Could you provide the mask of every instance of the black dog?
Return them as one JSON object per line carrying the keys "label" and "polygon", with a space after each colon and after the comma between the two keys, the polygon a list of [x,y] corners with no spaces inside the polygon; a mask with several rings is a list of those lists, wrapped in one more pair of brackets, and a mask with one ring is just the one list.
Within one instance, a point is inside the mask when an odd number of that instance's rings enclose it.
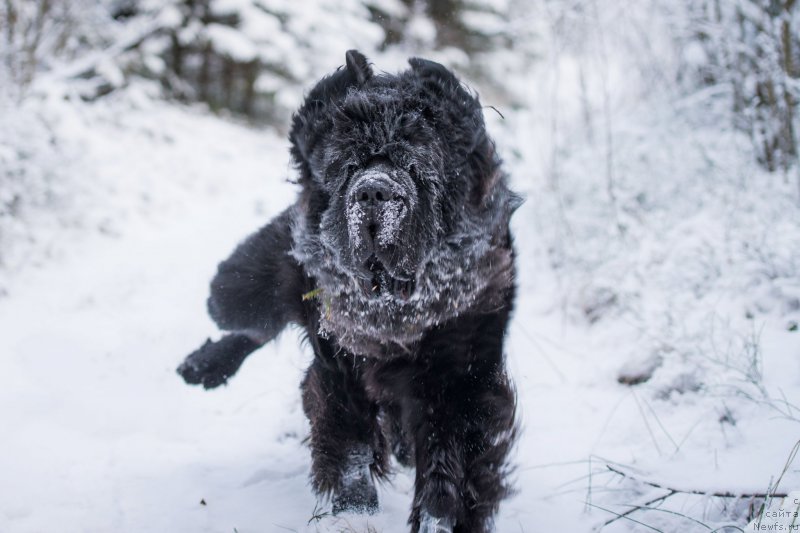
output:
{"label": "black dog", "polygon": [[318,82],[294,117],[290,137],[302,189],[296,203],[245,241],[219,267],[208,303],[210,315],[228,335],[193,352],[177,370],[187,382],[216,388],[235,373],[247,355],[275,337],[289,322],[302,326],[316,355],[302,384],[304,410],[311,422],[312,484],[318,494],[333,496],[333,511],[376,512],[378,504],[373,479],[387,476],[390,450],[402,464],[416,466],[415,492],[410,521],[413,532],[482,532],[490,530],[500,501],[508,494],[506,458],[515,436],[515,398],[504,368],[503,342],[514,296],[514,258],[508,222],[520,199],[510,191],[493,144],[486,133],[479,101],[442,65],[418,58],[410,59],[411,69],[396,75],[374,75],[365,57],[354,50],[346,53],[346,66]]}

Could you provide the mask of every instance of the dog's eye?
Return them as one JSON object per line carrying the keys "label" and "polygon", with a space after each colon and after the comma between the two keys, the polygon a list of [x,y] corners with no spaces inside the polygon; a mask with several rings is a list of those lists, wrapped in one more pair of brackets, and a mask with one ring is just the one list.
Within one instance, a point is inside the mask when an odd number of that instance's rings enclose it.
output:
{"label": "dog's eye", "polygon": [[349,163],[351,164],[346,164],[343,169],[344,173],[347,177],[351,177],[357,171],[359,167],[358,165],[354,163]]}
{"label": "dog's eye", "polygon": [[353,163],[348,164],[334,165],[329,166],[325,174],[325,182],[329,184],[339,183],[342,179],[346,180],[353,176],[359,168],[357,164]]}

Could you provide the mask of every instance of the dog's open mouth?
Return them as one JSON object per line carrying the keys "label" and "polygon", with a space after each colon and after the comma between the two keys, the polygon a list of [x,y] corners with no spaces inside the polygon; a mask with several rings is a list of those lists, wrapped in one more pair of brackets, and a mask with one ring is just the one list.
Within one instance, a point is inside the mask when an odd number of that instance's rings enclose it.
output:
{"label": "dog's open mouth", "polygon": [[371,275],[371,277],[363,279],[365,288],[370,294],[375,296],[384,295],[390,295],[403,300],[408,300],[414,291],[415,285],[414,279],[402,280],[392,276],[381,261],[373,255],[367,261],[365,266]]}

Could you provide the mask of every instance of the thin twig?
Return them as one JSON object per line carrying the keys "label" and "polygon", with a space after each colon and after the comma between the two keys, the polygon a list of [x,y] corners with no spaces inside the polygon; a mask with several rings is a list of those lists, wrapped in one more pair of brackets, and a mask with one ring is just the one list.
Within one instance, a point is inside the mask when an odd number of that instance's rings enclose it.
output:
{"label": "thin twig", "polygon": [[605,508],[594,504],[588,503],[589,506],[596,508],[615,515],[620,518],[639,524],[659,533],[664,533],[663,531],[640,521],[634,519],[630,517]]}
{"label": "thin twig", "polygon": [[656,422],[662,431],[668,438],[675,448],[676,452],[680,448],[676,442],[672,437],[663,424],[652,406],[650,403],[643,399],[639,400],[632,388],[632,390],[637,401],[637,403],[641,401],[648,409],[651,413]]}
{"label": "thin twig", "polygon": [[[775,490],[777,488],[786,472],[787,472],[797,455],[800,450],[800,439],[794,445],[788,457],[784,467],[775,484]],[[773,493],[770,497],[785,497],[785,495],[783,496]]]}
{"label": "thin twig", "polygon": [[658,443],[658,440],[655,435],[649,423],[642,407],[635,393],[634,389],[631,389],[630,392],[635,401],[637,407],[641,416],[645,426],[650,436],[660,457],[662,455],[662,451]]}
{"label": "thin twig", "polygon": [[501,118],[501,119],[505,120],[505,117],[495,106],[491,105],[485,105],[484,108],[489,108],[495,111]]}
{"label": "thin twig", "polygon": [[712,528],[706,524],[698,520],[681,513],[667,509],[663,509],[654,507],[640,506],[631,506],[633,511],[639,510],[643,510],[656,511],[671,514],[677,516],[695,523],[706,528],[706,529],[711,530]]}
{"label": "thin twig", "polygon": [[779,498],[784,498],[788,495],[785,493],[767,493],[763,492],[743,493],[735,493],[727,491],[707,491],[692,489],[678,489],[650,481],[637,478],[629,474],[608,465],[605,465],[607,469],[621,476],[658,489],[677,492],[675,493],[688,494],[726,498],[764,498],[768,497]]}
{"label": "thin twig", "polygon": [[669,492],[661,496],[652,499],[646,502],[640,506],[632,506],[632,508],[625,512],[615,517],[610,519],[604,523],[601,527],[601,529],[622,518],[624,518],[636,511],[644,508],[651,509],[650,505],[663,501],[678,493],[670,489]]}

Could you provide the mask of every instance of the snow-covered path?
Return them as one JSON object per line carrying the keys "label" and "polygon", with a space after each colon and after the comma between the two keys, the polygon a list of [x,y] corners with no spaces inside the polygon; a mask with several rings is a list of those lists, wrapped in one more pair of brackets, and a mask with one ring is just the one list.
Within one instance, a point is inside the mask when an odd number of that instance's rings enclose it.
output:
{"label": "snow-covered path", "polygon": [[[0,300],[0,428],[0,532],[178,532],[365,531],[368,524],[385,533],[405,532],[412,480],[406,471],[381,489],[382,513],[370,518],[325,516],[326,506],[318,507],[308,485],[307,427],[300,406],[298,385],[311,354],[290,331],[252,356],[228,386],[211,392],[185,386],[173,370],[183,357],[216,330],[204,312],[207,284],[217,264],[239,240],[291,203],[296,189],[286,181],[288,158],[283,141],[265,133],[164,106],[157,121],[152,111],[131,114],[124,129],[115,123],[92,124],[90,150],[85,156],[86,169],[146,187],[159,207],[145,216],[127,216],[115,236],[93,235],[60,245],[61,254],[42,267],[15,274],[7,297]],[[509,363],[518,391],[523,434],[517,452],[517,495],[503,505],[497,531],[587,531],[609,516],[599,511],[586,512],[586,499],[601,502],[613,479],[603,472],[603,458],[639,466],[650,472],[666,461],[676,483],[705,480],[708,485],[764,489],[770,475],[781,471],[789,439],[757,440],[733,427],[730,439],[721,437],[712,404],[698,397],[691,420],[676,408],[671,415],[615,381],[620,362],[609,357],[624,331],[598,336],[564,321],[554,304],[554,283],[536,263],[536,240],[528,234],[520,240],[520,298],[508,345]],[[167,144],[130,125],[159,123]],[[757,423],[753,412],[749,432],[769,431],[781,424],[766,418]],[[531,207],[522,207],[515,222],[518,235],[525,235]],[[169,182],[193,185],[174,189],[157,178],[170,175]]]}

